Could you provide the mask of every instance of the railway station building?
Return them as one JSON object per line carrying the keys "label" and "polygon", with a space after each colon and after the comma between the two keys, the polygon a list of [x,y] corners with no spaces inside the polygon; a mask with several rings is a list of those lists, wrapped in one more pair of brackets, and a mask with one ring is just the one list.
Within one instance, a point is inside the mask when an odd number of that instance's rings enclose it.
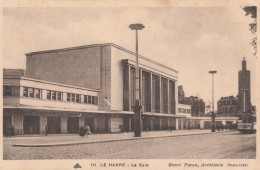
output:
{"label": "railway station building", "polygon": [[[7,125],[13,125],[15,129],[15,134],[44,134],[46,125],[48,127],[48,131],[53,134],[66,133],[78,133],[79,127],[88,125],[93,133],[129,132],[134,130],[134,123],[132,106],[134,105],[135,95],[135,53],[128,50],[115,44],[107,43],[52,50],[34,52],[26,54],[27,58],[26,65],[26,70],[10,69],[4,69],[3,84],[3,108],[4,132]],[[139,56],[139,63],[140,87],[142,110],[142,130],[146,131],[159,130],[168,130],[171,126],[175,129],[183,129],[186,125],[187,120],[192,121],[192,118],[188,116],[189,112],[184,113],[179,113],[178,96],[178,71],[145,57]],[[201,125],[203,121],[196,119],[197,124]],[[189,111],[189,106],[179,106]],[[204,127],[196,125],[192,123],[193,126],[199,128]]]}

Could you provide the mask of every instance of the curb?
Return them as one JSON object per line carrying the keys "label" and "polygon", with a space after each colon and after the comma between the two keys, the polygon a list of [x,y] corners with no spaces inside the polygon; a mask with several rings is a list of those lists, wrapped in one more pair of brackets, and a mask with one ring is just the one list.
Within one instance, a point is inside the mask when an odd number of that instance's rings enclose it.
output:
{"label": "curb", "polygon": [[[213,134],[213,132],[204,132],[206,133],[202,133],[186,134],[173,135],[159,136],[144,137],[134,138],[126,138],[118,139],[104,140],[90,141],[82,142],[68,143],[64,143],[46,144],[13,144],[14,147],[47,147],[62,146],[66,146],[77,145],[86,144],[101,143],[112,142],[119,141],[136,140],[147,139],[164,138],[172,137],[185,136],[191,136],[200,135],[209,134]],[[215,134],[218,133],[222,133],[235,132],[233,131],[225,131],[223,132],[214,132]]]}

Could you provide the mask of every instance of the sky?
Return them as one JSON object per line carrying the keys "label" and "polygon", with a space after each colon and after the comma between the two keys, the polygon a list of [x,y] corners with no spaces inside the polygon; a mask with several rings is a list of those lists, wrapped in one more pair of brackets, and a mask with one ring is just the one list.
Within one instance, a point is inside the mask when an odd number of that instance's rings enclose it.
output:
{"label": "sky", "polygon": [[102,43],[113,43],[135,52],[135,36],[134,32],[128,28],[129,24],[136,23],[141,23],[145,25],[145,28],[139,32],[139,53],[144,56],[174,69],[178,71],[178,84],[183,86],[186,96],[198,96],[207,102],[211,101],[212,77],[208,72],[211,70],[217,70],[217,74],[215,74],[215,103],[221,97],[238,95],[238,71],[242,69],[241,63],[244,56],[247,61],[247,67],[251,72],[252,104],[256,99],[255,93],[256,67],[256,58],[253,54],[253,49],[250,43],[253,36],[249,29],[249,25],[253,20],[245,14],[241,7],[236,6],[224,7],[219,6],[217,7],[154,7],[140,8],[116,7],[112,8],[104,7],[95,7],[69,8],[65,7],[53,8],[4,8],[3,13],[3,68],[20,68],[25,69],[26,58],[24,54],[32,52]]}

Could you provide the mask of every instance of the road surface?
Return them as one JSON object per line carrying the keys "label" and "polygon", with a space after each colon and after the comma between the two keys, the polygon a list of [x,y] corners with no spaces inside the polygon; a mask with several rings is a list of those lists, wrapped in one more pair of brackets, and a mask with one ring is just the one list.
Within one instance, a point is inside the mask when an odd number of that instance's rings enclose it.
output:
{"label": "road surface", "polygon": [[202,135],[185,136],[161,138],[121,141],[100,143],[76,145],[72,146],[63,146],[41,147],[13,147],[14,140],[4,139],[4,160],[18,160],[41,159],[117,159],[190,159],[256,159],[256,134],[241,134],[238,132],[229,132],[227,133],[206,134]]}

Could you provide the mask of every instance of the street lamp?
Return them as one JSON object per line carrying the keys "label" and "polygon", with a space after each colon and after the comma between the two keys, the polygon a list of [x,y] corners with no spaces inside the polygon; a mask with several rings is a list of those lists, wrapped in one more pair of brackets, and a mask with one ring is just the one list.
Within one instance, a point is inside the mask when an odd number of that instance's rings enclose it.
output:
{"label": "street lamp", "polygon": [[215,132],[215,118],[216,116],[214,112],[214,74],[218,72],[214,70],[208,72],[211,74],[212,74],[212,116],[211,114],[212,122],[212,132]]}
{"label": "street lamp", "polygon": [[197,92],[196,96],[197,94],[198,102],[198,108],[199,118],[200,116],[200,109],[201,105],[199,95]]}
{"label": "street lamp", "polygon": [[133,106],[132,107],[134,111],[134,115],[135,123],[134,121],[135,126],[134,133],[134,137],[141,137],[141,111],[142,107],[140,103],[140,94],[139,85],[140,81],[139,77],[139,73],[138,58],[139,58],[138,51],[138,30],[141,30],[146,27],[142,24],[138,23],[134,24],[129,25],[129,28],[136,31],[136,58],[135,81],[136,79],[135,86],[135,105]]}

